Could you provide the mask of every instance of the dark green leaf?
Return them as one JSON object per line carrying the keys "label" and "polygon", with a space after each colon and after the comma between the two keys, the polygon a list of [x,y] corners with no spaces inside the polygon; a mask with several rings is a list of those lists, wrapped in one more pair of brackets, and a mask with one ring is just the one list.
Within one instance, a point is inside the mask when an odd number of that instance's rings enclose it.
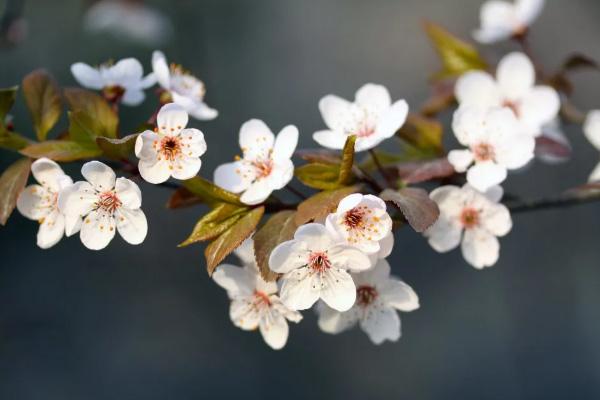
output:
{"label": "dark green leaf", "polygon": [[23,158],[18,160],[6,169],[0,177],[0,224],[5,225],[16,205],[18,196],[25,186],[30,172],[31,160],[27,158]]}
{"label": "dark green leaf", "polygon": [[47,134],[50,130],[59,120],[62,109],[62,104],[59,87],[51,76],[44,70],[36,70],[25,77],[22,84],[25,100],[33,121],[38,140],[42,141],[46,139]]}
{"label": "dark green leaf", "polygon": [[10,88],[0,89],[0,126],[4,126],[5,119],[7,115],[11,109],[15,101],[18,89],[18,85]]}
{"label": "dark green leaf", "polygon": [[262,277],[267,281],[274,281],[279,275],[270,270],[268,262],[270,254],[276,246],[285,241],[292,239],[295,232],[298,226],[296,222],[296,211],[286,210],[275,214],[254,234],[254,249],[256,262]]}
{"label": "dark green leaf", "polygon": [[102,136],[112,138],[117,138],[118,116],[107,102],[100,96],[95,93],[83,89],[75,88],[67,88],[64,92],[69,108],[74,112],[84,112],[94,123],[93,128],[95,136]]}
{"label": "dark green leaf", "polygon": [[105,155],[110,158],[120,160],[127,159],[134,153],[136,141],[138,134],[132,134],[119,139],[114,139],[100,136],[96,138],[96,143]]}
{"label": "dark green leaf", "polygon": [[57,140],[53,140],[32,144],[22,149],[20,153],[29,157],[35,158],[46,157],[56,161],[71,161],[96,157],[101,155],[102,152],[94,143],[90,144],[83,144],[78,142]]}

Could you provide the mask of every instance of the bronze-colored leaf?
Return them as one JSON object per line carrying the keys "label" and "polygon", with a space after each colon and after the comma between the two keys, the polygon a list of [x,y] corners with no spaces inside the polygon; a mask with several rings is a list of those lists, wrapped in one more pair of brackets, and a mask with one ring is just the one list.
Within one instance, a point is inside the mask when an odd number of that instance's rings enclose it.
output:
{"label": "bronze-colored leaf", "polygon": [[214,272],[215,268],[222,262],[224,258],[234,250],[247,238],[254,232],[264,213],[264,206],[252,209],[235,222],[232,226],[224,232],[207,246],[205,250],[205,256],[207,264],[207,270],[210,276]]}
{"label": "bronze-colored leaf", "polygon": [[95,136],[102,136],[112,138],[117,138],[118,124],[118,116],[105,99],[95,93],[79,88],[66,88],[64,92],[67,102],[71,111],[85,113],[91,120],[95,121],[94,132]]}
{"label": "bronze-colored leaf", "polygon": [[196,224],[192,232],[186,240],[179,245],[179,247],[184,247],[196,242],[214,239],[229,228],[243,216],[248,209],[245,207],[241,207],[227,203],[220,203],[209,212],[202,217]]}
{"label": "bronze-colored leaf", "polygon": [[425,22],[423,26],[442,62],[443,67],[442,70],[435,74],[433,78],[437,80],[461,75],[466,72],[471,70],[486,69],[487,65],[475,47],[458,38],[450,33],[439,25],[431,22]]}
{"label": "bronze-colored leaf", "polygon": [[166,207],[170,209],[174,209],[183,208],[195,205],[202,204],[202,199],[191,192],[187,188],[183,187],[178,187],[180,188],[175,189],[167,202]]}
{"label": "bronze-colored leaf", "polygon": [[117,139],[102,137],[103,136],[96,137],[95,142],[105,155],[110,158],[120,160],[127,159],[134,154],[136,140],[139,134],[133,134]]}
{"label": "bronze-colored leaf", "polygon": [[429,181],[435,179],[446,178],[455,174],[455,170],[445,157],[432,160],[417,161],[411,162],[400,163],[395,166],[395,169],[399,179],[400,179],[406,184],[411,184]]}
{"label": "bronze-colored leaf", "polygon": [[241,206],[245,205],[240,201],[239,196],[222,188],[199,176],[197,176],[191,179],[183,181],[183,185],[191,192],[200,198],[201,198],[204,203],[212,206],[219,202],[225,202]]}
{"label": "bronze-colored leaf", "polygon": [[396,191],[389,189],[384,190],[380,195],[383,200],[393,202],[400,210],[413,229],[418,232],[423,232],[433,224],[439,216],[439,209],[437,203],[430,199],[429,195],[424,189],[418,188],[411,188],[407,187]]}
{"label": "bronze-colored leaf", "polygon": [[18,90],[18,86],[14,86],[9,88],[0,89],[0,126],[4,126],[5,120],[7,115],[11,109],[15,101]]}
{"label": "bronze-colored leaf", "polygon": [[286,210],[275,214],[254,234],[254,249],[256,262],[262,277],[267,281],[273,281],[277,278],[278,274],[273,272],[270,268],[268,263],[271,252],[276,246],[285,241],[292,239],[295,232],[298,226],[296,222],[296,211]]}
{"label": "bronze-colored leaf", "polygon": [[324,191],[316,194],[299,204],[296,216],[296,222],[298,226],[302,225],[311,221],[320,220],[326,217],[330,213],[335,211],[340,201],[345,197],[360,190],[360,185],[355,185],[334,190]]}
{"label": "bronze-colored leaf", "polygon": [[22,84],[25,100],[33,121],[38,140],[42,141],[46,139],[47,134],[50,130],[59,120],[62,110],[62,102],[60,94],[60,90],[54,79],[44,70],[40,69],[32,72],[25,77]]}
{"label": "bronze-colored leaf", "polygon": [[58,140],[51,140],[32,144],[22,149],[20,153],[29,157],[36,158],[46,157],[56,161],[71,161],[96,157],[101,155],[103,153],[94,143],[90,144],[83,144],[78,142]]}
{"label": "bronze-colored leaf", "polygon": [[312,188],[323,190],[331,190],[340,187],[339,183],[340,169],[339,165],[316,163],[309,163],[296,168],[294,172],[296,177],[305,185]]}
{"label": "bronze-colored leaf", "polygon": [[5,225],[16,205],[18,196],[25,186],[30,172],[31,160],[27,158],[23,158],[18,160],[6,169],[0,177],[0,224]]}
{"label": "bronze-colored leaf", "polygon": [[15,132],[10,131],[0,125],[0,148],[18,151],[26,147],[32,143],[32,141],[19,134]]}
{"label": "bronze-colored leaf", "polygon": [[356,135],[350,135],[347,139],[344,146],[342,153],[342,160],[340,166],[338,182],[341,186],[345,186],[352,183],[354,180],[354,176],[352,172],[353,167],[354,163],[355,145],[357,139]]}

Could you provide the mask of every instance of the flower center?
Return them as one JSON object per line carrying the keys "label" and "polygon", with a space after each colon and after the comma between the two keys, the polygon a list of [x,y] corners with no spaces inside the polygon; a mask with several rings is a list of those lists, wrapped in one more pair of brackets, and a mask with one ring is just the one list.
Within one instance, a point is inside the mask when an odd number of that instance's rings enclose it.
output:
{"label": "flower center", "polygon": [[258,307],[263,306],[271,306],[271,302],[269,296],[265,293],[261,291],[255,290],[254,293],[254,305]]}
{"label": "flower center", "polygon": [[169,161],[173,161],[181,152],[181,144],[179,138],[171,136],[167,136],[162,139],[160,145],[160,151],[164,158]]}
{"label": "flower center", "polygon": [[273,169],[273,163],[271,159],[267,159],[265,160],[258,160],[252,161],[252,165],[256,170],[257,171],[256,175],[258,179],[266,177],[270,175]]}
{"label": "flower center", "polygon": [[480,143],[472,147],[472,151],[474,155],[474,158],[478,161],[483,161],[494,160],[495,156],[494,148],[490,144],[484,143]]}
{"label": "flower center", "polygon": [[476,227],[479,223],[479,211],[473,208],[464,208],[461,214],[460,220],[465,229],[470,229]]}
{"label": "flower center", "polygon": [[112,85],[103,88],[102,93],[103,97],[109,102],[111,103],[115,103],[119,101],[124,94],[125,90],[122,86],[118,85]]}
{"label": "flower center", "polygon": [[375,133],[375,128],[369,124],[365,123],[362,123],[359,127],[355,133],[355,135],[359,138],[369,137]]}
{"label": "flower center", "polygon": [[518,119],[520,116],[520,107],[518,103],[518,102],[513,101],[506,99],[502,102],[502,106],[510,109],[514,114]]}
{"label": "flower center", "polygon": [[360,228],[364,225],[365,221],[365,211],[364,207],[355,207],[345,213],[344,218],[344,223],[347,227],[347,230]]}
{"label": "flower center", "polygon": [[309,255],[309,259],[308,266],[315,272],[322,273],[326,271],[327,269],[331,268],[331,263],[326,252],[313,252]]}
{"label": "flower center", "polygon": [[365,307],[371,304],[379,296],[375,288],[371,286],[364,285],[358,287],[356,291],[356,304],[362,307]]}
{"label": "flower center", "polygon": [[108,213],[113,214],[118,208],[122,206],[122,203],[114,191],[108,191],[100,194],[98,200],[95,205],[96,209],[100,209]]}

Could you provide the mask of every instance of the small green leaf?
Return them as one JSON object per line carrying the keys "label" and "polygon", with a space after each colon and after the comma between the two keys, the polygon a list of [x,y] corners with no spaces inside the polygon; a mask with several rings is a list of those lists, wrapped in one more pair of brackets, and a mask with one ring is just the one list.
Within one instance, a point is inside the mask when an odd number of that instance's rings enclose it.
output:
{"label": "small green leaf", "polygon": [[248,210],[246,207],[241,207],[226,203],[220,203],[198,221],[189,237],[178,246],[182,247],[201,241],[210,240],[215,238],[228,229],[243,216],[244,212]]}
{"label": "small green leaf", "polygon": [[354,181],[354,177],[352,171],[354,160],[355,149],[356,135],[352,135],[347,138],[342,153],[342,161],[340,166],[338,182],[340,186],[344,186],[350,184]]}
{"label": "small green leaf", "polygon": [[107,102],[100,96],[95,93],[83,89],[75,88],[67,88],[64,92],[69,108],[74,112],[82,112],[87,114],[88,118],[95,122],[93,126],[95,136],[100,136],[112,138],[117,138],[118,121],[118,116]]}
{"label": "small green leaf", "polygon": [[15,101],[18,90],[18,86],[13,86],[15,87],[0,89],[0,126],[4,126],[5,119],[7,115],[11,109]]}
{"label": "small green leaf", "polygon": [[39,69],[29,74],[24,78],[22,85],[25,100],[33,121],[38,140],[42,141],[46,139],[47,134],[58,121],[62,111],[62,103],[60,94],[60,90],[54,79],[44,70]]}
{"label": "small green leaf", "polygon": [[139,134],[132,134],[119,139],[108,138],[100,136],[96,138],[96,143],[106,156],[113,159],[120,160],[127,159],[134,153],[136,140]]}
{"label": "small green leaf", "polygon": [[16,205],[18,196],[25,186],[30,172],[31,160],[27,158],[23,158],[18,160],[6,169],[0,177],[0,224],[4,226],[10,216]]}
{"label": "small green leaf", "polygon": [[437,80],[442,79],[459,76],[468,71],[486,69],[487,65],[475,47],[459,39],[437,24],[430,22],[424,22],[424,28],[441,60],[444,68],[439,72],[435,74],[433,78]]}
{"label": "small green leaf", "polygon": [[6,130],[5,128],[0,126],[0,148],[5,148],[5,149],[18,151],[26,147],[32,143],[32,141],[19,134],[18,133]]}
{"label": "small green leaf", "polygon": [[201,177],[197,176],[191,179],[183,181],[183,185],[191,192],[202,199],[202,201],[210,206],[214,206],[216,203],[223,202],[230,203],[235,205],[244,206],[244,205],[240,200],[238,195],[221,188],[209,181]]}
{"label": "small green leaf", "polygon": [[398,136],[417,149],[424,155],[438,156],[444,153],[442,141],[443,135],[443,126],[439,121],[423,117],[417,114],[412,113],[407,116],[407,121],[397,133]]}
{"label": "small green leaf", "polygon": [[72,161],[100,156],[102,152],[94,143],[90,144],[83,144],[78,142],[58,140],[51,140],[32,144],[22,149],[20,153],[29,157],[35,158],[46,157],[56,161]]}
{"label": "small green leaf", "polygon": [[285,241],[292,239],[295,232],[298,226],[296,222],[296,211],[286,210],[275,214],[254,234],[254,250],[256,262],[262,277],[267,281],[274,281],[278,275],[271,270],[268,263],[271,252],[276,246]]}
{"label": "small green leaf", "polygon": [[73,141],[83,143],[94,143],[98,133],[100,130],[99,123],[84,111],[71,111],[68,113],[69,119],[69,138]]}
{"label": "small green leaf", "polygon": [[215,269],[223,260],[227,256],[234,250],[247,238],[254,232],[264,213],[264,205],[253,209],[246,213],[224,232],[209,244],[205,250],[205,256],[207,263],[207,269],[210,276]]}
{"label": "small green leaf", "polygon": [[311,163],[299,167],[295,169],[295,176],[304,184],[309,187],[322,190],[331,190],[340,187],[339,183],[340,169],[339,165],[316,163]]}
{"label": "small green leaf", "polygon": [[380,195],[381,199],[393,202],[400,210],[413,229],[418,232],[423,232],[436,222],[440,212],[437,203],[430,199],[429,195],[424,189],[418,188],[407,187],[396,191],[389,189],[385,189]]}
{"label": "small green leaf", "polygon": [[315,221],[325,218],[330,213],[335,211],[340,201],[345,197],[360,190],[360,185],[356,185],[333,190],[325,191],[318,193],[307,199],[298,205],[298,211],[296,215],[296,222],[299,226],[311,221]]}

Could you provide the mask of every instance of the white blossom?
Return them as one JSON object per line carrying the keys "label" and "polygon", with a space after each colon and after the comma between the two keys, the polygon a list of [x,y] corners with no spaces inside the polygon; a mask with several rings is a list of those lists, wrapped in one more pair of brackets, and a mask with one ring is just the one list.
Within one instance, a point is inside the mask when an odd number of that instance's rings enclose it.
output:
{"label": "white blossom", "polygon": [[525,34],[529,27],[540,14],[545,4],[545,0],[516,0],[512,3],[507,1],[490,0],[485,2],[480,9],[480,19],[481,27],[473,33],[474,38],[481,43],[493,43],[513,37]]}
{"label": "white blossom", "polygon": [[168,92],[174,102],[181,106],[194,118],[201,120],[212,120],[218,116],[217,110],[210,108],[204,101],[204,97],[206,92],[204,83],[178,65],[174,64],[168,65],[165,55],[159,51],[154,51],[152,61],[154,73],[159,84],[164,90]]}
{"label": "white blossom", "polygon": [[485,193],[481,193],[467,184],[461,188],[456,186],[443,186],[432,191],[429,196],[439,205],[440,215],[438,219],[425,233],[430,245],[438,252],[448,252],[461,244],[462,253],[466,261],[477,269],[493,266],[498,261],[500,245],[497,238],[505,235],[512,229],[512,221],[509,210],[504,205],[499,203],[503,193],[501,186],[494,186]]}
{"label": "white blossom", "polygon": [[356,248],[337,242],[324,225],[314,223],[309,223],[298,228],[292,240],[281,243],[272,252],[269,259],[269,268],[275,272],[283,274],[281,281],[282,285],[280,295],[281,299],[286,306],[294,310],[308,309],[320,298],[333,309],[340,311],[345,311],[351,308],[356,298],[356,287],[348,271],[358,271],[365,270],[371,267],[370,259],[362,252]]}
{"label": "white blossom", "polygon": [[139,160],[139,172],[143,179],[154,184],[165,182],[170,177],[182,180],[190,179],[198,173],[201,167],[200,157],[206,152],[207,146],[202,132],[194,128],[186,128],[188,121],[188,114],[182,107],[174,103],[170,103],[163,106],[159,111],[157,117],[157,127],[155,132],[148,130],[137,136],[135,147],[135,153]]}
{"label": "white blossom", "polygon": [[282,189],[293,178],[294,166],[291,159],[297,145],[298,137],[298,129],[291,124],[282,129],[276,137],[262,120],[252,119],[242,125],[239,136],[239,143],[243,156],[234,162],[220,165],[214,172],[214,182],[219,186],[235,193],[242,193],[241,202],[252,205],[261,203],[268,198],[272,191]]}
{"label": "white blossom", "polygon": [[540,136],[544,125],[550,123],[557,117],[560,107],[560,99],[555,89],[544,85],[535,85],[536,81],[535,69],[532,63],[524,53],[514,52],[505,56],[498,65],[495,78],[485,71],[473,71],[463,74],[457,81],[455,88],[455,94],[460,106],[477,106],[481,108],[502,107],[507,107],[514,113],[521,126],[523,132],[533,136]]}
{"label": "white blossom", "polygon": [[380,242],[391,233],[392,221],[387,211],[385,202],[376,196],[372,195],[365,195],[358,193],[354,193],[341,200],[335,212],[330,214],[326,219],[326,226],[334,236],[339,238],[344,243],[353,246],[368,254],[378,253],[381,249]]}
{"label": "white blossom", "polygon": [[[600,150],[600,110],[591,110],[587,115],[583,126],[583,130],[586,137],[590,142],[596,149]],[[590,175],[588,179],[590,181],[600,181],[600,164],[599,162]]]}
{"label": "white blossom", "polygon": [[473,106],[460,107],[455,113],[453,121],[453,130],[458,141],[469,149],[463,150],[453,150],[448,153],[448,160],[457,172],[467,172],[467,181],[478,190],[483,192],[491,187],[505,181],[507,174],[507,170],[520,168],[527,164],[534,156],[535,141],[533,137],[519,132],[519,126],[513,113],[508,108],[496,108],[486,109]]}
{"label": "white blossom", "polygon": [[86,181],[80,181],[62,190],[58,198],[58,208],[65,216],[65,230],[68,237],[80,230],[80,237],[83,244],[89,249],[98,250],[105,248],[113,238],[116,230],[126,242],[134,245],[142,243],[147,233],[147,223],[145,215],[141,209],[141,193],[137,185],[130,180],[122,177],[117,179],[113,170],[102,162],[92,161],[83,165],[81,172]]}
{"label": "white blossom", "polygon": [[252,330],[259,329],[264,340],[271,347],[277,350],[284,347],[288,339],[289,329],[287,321],[298,322],[302,319],[301,314],[286,307],[277,295],[278,287],[276,282],[267,282],[262,279],[254,261],[253,247],[253,240],[247,239],[236,253],[245,266],[241,267],[228,264],[219,265],[213,275],[214,281],[226,290],[231,301],[230,310],[230,318],[235,325],[244,330]]}
{"label": "white blossom", "polygon": [[372,269],[352,275],[356,286],[356,302],[350,310],[341,313],[320,302],[317,308],[319,315],[318,325],[326,333],[337,334],[352,327],[358,323],[363,331],[367,334],[373,343],[379,345],[386,340],[397,341],[401,335],[401,322],[397,311],[409,312],[419,308],[419,300],[417,295],[411,287],[402,281],[390,275],[390,267],[388,261],[381,259]]}
{"label": "white blossom", "polygon": [[46,158],[41,158],[32,163],[31,168],[33,176],[38,183],[26,187],[20,194],[17,200],[17,208],[22,215],[32,220],[38,221],[40,225],[37,236],[37,244],[40,248],[47,249],[57,244],[64,235],[65,229],[65,220],[64,215],[58,210],[58,196],[60,191],[73,183],[70,177],[66,175],[58,164],[51,160]]}
{"label": "white blossom", "polygon": [[150,74],[145,77],[143,75],[143,67],[137,59],[133,58],[127,58],[121,60],[114,64],[107,63],[96,67],[80,62],[76,63],[71,66],[71,72],[80,85],[87,88],[97,90],[102,90],[106,98],[113,99],[119,99],[123,104],[131,106],[139,105],[145,98],[144,90],[154,85],[156,81],[154,74]]}
{"label": "white blossom", "polygon": [[373,84],[366,84],[357,91],[353,103],[334,95],[327,95],[320,100],[319,107],[323,120],[329,129],[313,133],[313,139],[322,146],[332,149],[342,149],[348,136],[356,135],[355,151],[359,152],[373,148],[383,141],[393,136],[397,130],[401,128],[405,121],[408,113],[408,106],[405,100],[400,100],[392,103],[389,92],[384,86]]}

